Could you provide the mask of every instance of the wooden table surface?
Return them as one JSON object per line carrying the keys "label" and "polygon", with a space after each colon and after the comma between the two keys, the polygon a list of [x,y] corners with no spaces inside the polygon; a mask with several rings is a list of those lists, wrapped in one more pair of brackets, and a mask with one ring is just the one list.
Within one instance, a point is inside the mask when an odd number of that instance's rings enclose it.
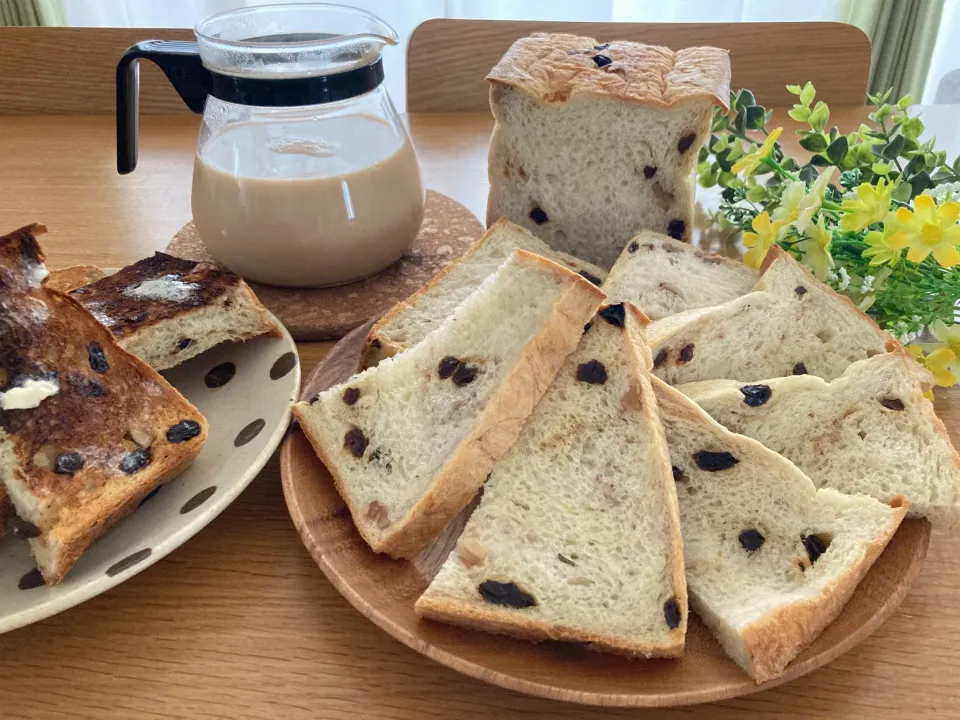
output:
{"label": "wooden table surface", "polygon": [[[334,590],[307,554],[288,516],[281,491],[278,460],[275,456],[246,492],[204,531],[159,563],[107,593],[58,616],[0,637],[0,717],[285,718],[585,718],[589,717],[692,718],[960,718],[960,539],[936,532],[917,584],[894,616],[859,647],[819,671],[781,687],[720,704],[662,711],[592,709],[521,696],[462,676],[415,653],[368,622]],[[130,177],[115,174],[113,117],[0,117],[0,231],[37,221],[51,230],[43,239],[51,268],[83,263],[117,267],[162,248],[190,217],[189,192],[198,121],[197,117],[142,117],[140,166]],[[483,218],[486,195],[486,144],[492,121],[483,115],[421,115],[408,118],[429,187],[451,195]],[[960,149],[960,109],[924,107],[923,120],[952,158]],[[937,409],[960,444],[960,392],[938,390]],[[304,376],[325,355],[330,343],[300,344]],[[845,130],[855,127],[864,115],[863,108],[834,108],[832,120]],[[785,134],[788,153],[798,151]]]}

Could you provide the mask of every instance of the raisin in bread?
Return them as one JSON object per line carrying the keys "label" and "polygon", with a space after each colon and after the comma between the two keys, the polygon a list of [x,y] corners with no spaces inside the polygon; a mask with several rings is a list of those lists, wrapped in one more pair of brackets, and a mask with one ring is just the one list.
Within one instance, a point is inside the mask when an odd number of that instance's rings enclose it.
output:
{"label": "raisin in bread", "polygon": [[481,499],[452,552],[416,606],[417,613],[430,618],[536,640],[557,640],[591,643],[595,648],[646,656],[678,656],[683,652],[687,615],[686,590],[676,495],[668,452],[649,379],[650,356],[643,337],[644,316],[633,305],[614,304],[600,311],[528,420],[515,446],[494,465]]}
{"label": "raisin in bread", "polygon": [[50,271],[48,278],[43,282],[46,287],[62,293],[68,293],[77,288],[98,281],[106,275],[101,269],[94,265],[78,265],[56,270]]}
{"label": "raisin in bread", "polygon": [[754,269],[738,261],[702,251],[691,245],[652,231],[644,231],[627,244],[602,286],[611,301],[628,301],[637,305],[653,321],[691,309],[719,305],[751,292],[759,278],[759,273]]}
{"label": "raisin in bread", "polygon": [[693,172],[700,147],[708,139],[714,104],[728,105],[730,66],[726,50],[700,46],[675,52],[667,48],[620,41],[599,44],[596,39],[566,34],[536,34],[517,40],[489,74],[491,106],[496,122],[490,144],[488,166],[490,189],[487,210],[487,225],[504,216],[529,229],[556,249],[609,268],[630,239],[645,228],[686,240],[691,236],[695,178]]}
{"label": "raisin in bread", "polygon": [[875,354],[898,348],[899,344],[849,301],[818,281],[787,253],[775,247],[768,252],[767,263],[755,291],[717,307],[691,310],[656,321],[648,327],[647,336],[654,355],[654,373],[671,385],[713,379],[733,379],[748,382],[779,376],[809,374],[831,380],[839,376],[853,362]]}
{"label": "raisin in bread", "polygon": [[888,505],[866,496],[848,496],[829,488],[818,489],[795,465],[752,439],[729,432],[677,390],[654,378],[653,384],[671,455],[678,496],[690,606],[707,623],[732,659],[759,683],[780,676],[787,664],[838,617],[855,588],[888,543],[905,514],[909,503],[899,496]]}
{"label": "raisin in bread", "polygon": [[794,462],[818,487],[830,487],[842,492],[866,494],[888,503],[899,494],[910,500],[909,516],[948,520],[956,516],[960,502],[960,460],[931,402],[923,396],[924,389],[911,358],[903,351],[878,355],[852,364],[843,375],[829,383],[812,376],[777,378],[747,385],[731,380],[706,381],[677,387],[720,423],[732,431],[751,437]]}
{"label": "raisin in bread", "polygon": [[375,365],[382,359],[414,346],[452,314],[458,305],[468,296],[517,249],[523,249],[554,261],[571,269],[599,286],[606,276],[605,270],[562,253],[552,251],[545,243],[526,230],[502,218],[497,222],[461,257],[448,265],[417,292],[395,306],[380,319],[369,332],[361,361],[361,369]]}
{"label": "raisin in bread", "polygon": [[277,332],[265,309],[244,281],[236,275],[212,264],[185,260],[159,252],[93,283],[73,290],[70,295],[82,304],[113,333],[122,347],[158,370],[168,369],[224,342],[244,340],[267,333]]}
{"label": "raisin in bread", "polygon": [[38,567],[49,585],[60,581],[84,551],[96,538],[137,505],[145,495],[180,472],[194,459],[206,439],[207,423],[200,413],[151,368],[119,347],[110,332],[69,296],[41,286],[35,279],[42,256],[34,235],[44,230],[34,225],[0,239],[0,379],[0,478],[22,520],[16,522],[17,535],[28,538]]}
{"label": "raisin in bread", "polygon": [[495,463],[514,443],[523,425],[604,297],[598,288],[575,273],[534,254],[518,249],[434,331],[413,347],[293,408],[302,428],[347,503],[360,534],[375,551],[407,558],[421,551],[472,498]]}

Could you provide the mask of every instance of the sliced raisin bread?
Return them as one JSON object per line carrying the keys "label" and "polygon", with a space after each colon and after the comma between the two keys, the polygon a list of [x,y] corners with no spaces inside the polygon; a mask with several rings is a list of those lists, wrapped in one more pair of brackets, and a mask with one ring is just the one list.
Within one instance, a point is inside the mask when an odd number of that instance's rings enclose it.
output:
{"label": "sliced raisin bread", "polygon": [[58,583],[86,549],[99,536],[131,510],[153,489],[180,473],[197,455],[206,438],[207,424],[202,415],[154,370],[119,347],[110,332],[69,296],[38,285],[35,270],[43,258],[34,236],[44,229],[34,225],[0,239],[0,337],[5,338],[0,353],[0,477],[20,517],[13,528],[18,536],[29,538],[33,555],[47,584]]}
{"label": "sliced raisin bread", "polygon": [[787,664],[837,618],[856,587],[887,544],[906,513],[908,502],[899,496],[888,505],[866,496],[847,496],[829,488],[819,489],[793,464],[752,439],[729,432],[677,390],[655,378],[653,383],[671,456],[678,495],[690,605],[716,635],[730,657],[759,683],[780,676]]}
{"label": "sliced raisin bread", "polygon": [[754,292],[716,307],[691,310],[656,321],[648,327],[647,337],[654,354],[654,373],[670,384],[717,379],[733,379],[748,382],[779,376],[809,374],[831,380],[841,375],[852,362],[899,347],[898,343],[848,300],[817,280],[786,252],[774,247],[768,253],[766,266]]}
{"label": "sliced raisin bread", "polygon": [[611,301],[628,301],[634,303],[653,321],[688,310],[719,305],[751,292],[759,278],[759,272],[739,261],[702,251],[688,243],[678,241],[656,232],[644,231],[627,244],[602,286]]}
{"label": "sliced raisin bread", "polygon": [[878,355],[852,364],[842,376],[830,382],[811,376],[776,378],[751,385],[729,380],[706,381],[677,387],[721,424],[735,432],[751,437],[794,462],[818,487],[830,487],[842,492],[866,494],[887,503],[900,494],[910,500],[909,516],[951,520],[960,508],[960,461],[943,424],[935,414],[932,403],[923,396],[924,389],[912,359],[903,351]]}
{"label": "sliced raisin bread", "polygon": [[645,656],[679,656],[683,651],[687,617],[686,590],[676,495],[670,461],[649,378],[650,356],[643,337],[644,316],[633,305],[615,304],[602,308],[525,425],[514,447],[493,466],[478,509],[472,514],[455,548],[415,607],[418,613],[430,618],[536,640],[558,640],[590,643],[599,649]]}
{"label": "sliced raisin bread", "polygon": [[245,340],[267,333],[277,332],[265,309],[244,281],[236,275],[212,264],[185,260],[159,252],[93,283],[72,290],[70,294],[112,332],[122,347],[158,370],[168,369],[224,342]]}
{"label": "sliced raisin bread", "polygon": [[421,551],[472,498],[498,458],[511,448],[525,422],[604,297],[598,288],[575,273],[534,254],[518,249],[434,331],[411,349],[390,358],[305,402],[294,405],[294,412],[313,447],[333,477],[361,535],[375,551],[408,558]]}
{"label": "sliced raisin bread", "polygon": [[598,43],[594,38],[563,34],[536,34],[517,40],[489,74],[491,107],[496,121],[490,145],[488,166],[490,189],[487,210],[487,225],[504,216],[529,229],[556,249],[609,268],[630,239],[646,228],[688,241],[691,237],[695,178],[693,172],[700,147],[708,139],[714,105],[728,105],[730,67],[727,51],[709,47],[691,47],[675,52],[667,48],[622,41]]}
{"label": "sliced raisin bread", "polygon": [[45,287],[64,293],[69,293],[77,288],[97,281],[105,277],[105,273],[95,265],[78,265],[51,271],[44,283]]}
{"label": "sliced raisin bread", "polygon": [[523,249],[554,261],[571,269],[598,286],[606,276],[606,270],[561,253],[552,251],[544,242],[526,230],[502,218],[492,225],[482,237],[461,257],[447,266],[423,287],[405,300],[399,303],[381,318],[369,332],[361,361],[361,369],[375,365],[381,360],[417,344],[454,312],[457,306],[468,296],[517,249]]}

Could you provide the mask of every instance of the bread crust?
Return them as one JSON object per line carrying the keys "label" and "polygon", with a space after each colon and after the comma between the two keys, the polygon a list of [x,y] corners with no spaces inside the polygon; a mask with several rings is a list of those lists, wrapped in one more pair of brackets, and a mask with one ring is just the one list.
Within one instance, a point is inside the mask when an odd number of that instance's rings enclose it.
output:
{"label": "bread crust", "polygon": [[523,250],[516,250],[518,261],[554,275],[559,281],[569,284],[554,306],[548,320],[526,346],[517,360],[512,372],[505,378],[492,399],[480,414],[472,430],[457,446],[418,502],[381,535],[375,537],[366,532],[365,523],[355,521],[362,509],[351,505],[350,495],[337,469],[337,463],[324,452],[320,441],[311,431],[304,403],[294,404],[293,411],[312,446],[330,473],[338,490],[350,509],[359,532],[374,551],[397,558],[414,556],[422,550],[476,494],[496,460],[515,443],[524,422],[549,385],[566,356],[575,346],[582,333],[583,322],[573,319],[591,316],[605,296],[598,288],[578,275],[554,262]]}
{"label": "bread crust", "polygon": [[[515,42],[487,76],[488,81],[518,87],[547,104],[566,102],[576,94],[590,94],[668,108],[689,99],[707,99],[728,109],[730,89],[730,64],[727,50],[711,47],[693,47],[674,52],[668,48],[625,41],[611,41],[597,49],[598,41],[594,38],[569,34],[535,33]],[[613,62],[601,67],[592,59],[600,53]]]}

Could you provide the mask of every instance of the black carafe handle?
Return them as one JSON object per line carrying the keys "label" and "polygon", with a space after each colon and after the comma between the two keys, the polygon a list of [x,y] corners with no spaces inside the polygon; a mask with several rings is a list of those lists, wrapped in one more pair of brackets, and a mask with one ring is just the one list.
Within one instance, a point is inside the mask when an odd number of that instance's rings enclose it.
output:
{"label": "black carafe handle", "polygon": [[117,169],[120,174],[128,174],[136,168],[138,156],[139,76],[139,59],[151,60],[161,68],[187,106],[195,113],[202,113],[210,85],[210,73],[202,66],[197,42],[148,40],[136,44],[125,51],[117,66],[116,86],[117,140]]}

